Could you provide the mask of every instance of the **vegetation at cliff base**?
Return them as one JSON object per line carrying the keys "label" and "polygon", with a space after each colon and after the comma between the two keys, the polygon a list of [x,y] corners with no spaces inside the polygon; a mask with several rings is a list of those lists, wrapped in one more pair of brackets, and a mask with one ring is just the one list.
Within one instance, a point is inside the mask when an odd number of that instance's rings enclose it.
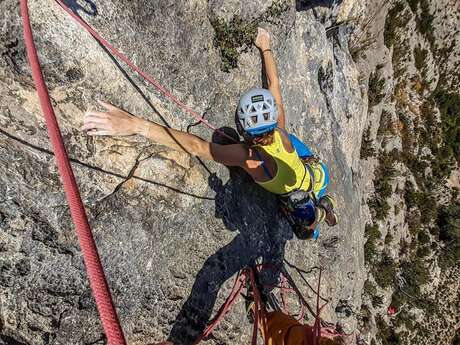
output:
{"label": "vegetation at cliff base", "polygon": [[375,150],[373,140],[369,137],[371,136],[370,129],[370,125],[365,131],[362,137],[361,147],[360,154],[360,159],[366,159],[375,155]]}
{"label": "vegetation at cliff base", "polygon": [[[460,202],[454,171],[460,165],[460,119],[459,64],[456,59],[455,40],[439,20],[441,16],[431,0],[396,0],[392,5],[385,20],[384,43],[390,50],[393,72],[394,90],[391,101],[383,103],[377,135],[372,142],[372,149],[378,152],[378,163],[375,168],[373,182],[375,193],[368,200],[373,222],[365,227],[364,257],[370,273],[364,287],[365,305],[375,317],[377,331],[375,344],[419,344],[437,330],[432,321],[453,325],[446,318],[454,309],[442,301],[444,294],[450,294],[453,286],[451,273],[460,265]],[[384,82],[380,81],[377,72],[372,72],[369,81],[369,107],[381,103],[383,99],[378,92]],[[396,308],[397,314],[385,316],[388,305]],[[362,144],[370,142],[370,129],[363,134]],[[361,149],[361,157],[366,158],[374,153]],[[392,294],[388,303],[388,292]]]}
{"label": "vegetation at cliff base", "polygon": [[377,105],[384,99],[385,95],[385,79],[380,75],[378,71],[376,71],[370,75],[369,80],[368,90],[369,108],[373,107]]}
{"label": "vegetation at cliff base", "polygon": [[378,252],[377,249],[376,242],[381,238],[381,234],[377,225],[366,224],[365,230],[365,234],[366,240],[364,247],[364,251],[365,261],[368,263],[373,263],[376,256]]}
{"label": "vegetation at cliff base", "polygon": [[449,154],[452,154],[459,163],[460,161],[460,93],[449,92],[441,88],[437,88],[433,95],[434,100],[435,100],[441,114],[441,120],[443,135],[443,141],[449,151]]}
{"label": "vegetation at cliff base", "polygon": [[445,243],[445,249],[440,258],[440,263],[444,266],[454,266],[460,264],[460,216],[459,218],[460,210],[460,202],[456,201],[441,209],[438,215],[437,221],[437,225],[439,229],[439,239]]}

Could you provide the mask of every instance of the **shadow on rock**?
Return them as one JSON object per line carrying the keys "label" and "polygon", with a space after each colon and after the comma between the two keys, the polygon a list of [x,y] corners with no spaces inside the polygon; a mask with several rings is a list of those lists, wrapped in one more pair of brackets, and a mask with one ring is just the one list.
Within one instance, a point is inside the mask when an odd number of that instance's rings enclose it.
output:
{"label": "shadow on rock", "polygon": [[316,8],[317,7],[322,7],[331,8],[331,7],[339,5],[342,1],[343,0],[296,0],[296,10],[299,11],[305,11]]}
{"label": "shadow on rock", "polygon": [[177,345],[182,344],[190,344],[202,333],[210,318],[220,288],[230,278],[246,266],[252,266],[258,263],[266,263],[281,265],[283,261],[286,241],[292,237],[292,233],[285,228],[280,226],[276,197],[257,186],[247,174],[240,169],[230,168],[230,179],[225,184],[215,175],[209,176],[209,185],[216,192],[215,201],[215,216],[221,218],[226,228],[237,233],[233,240],[208,258],[198,273],[190,295],[184,304],[174,323],[169,339]]}

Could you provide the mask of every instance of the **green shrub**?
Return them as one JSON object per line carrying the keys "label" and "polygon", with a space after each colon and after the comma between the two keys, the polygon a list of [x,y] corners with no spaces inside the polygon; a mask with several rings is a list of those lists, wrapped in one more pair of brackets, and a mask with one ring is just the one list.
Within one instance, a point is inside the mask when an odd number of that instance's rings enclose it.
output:
{"label": "green shrub", "polygon": [[[450,154],[460,163],[460,94],[458,93],[449,92],[439,87],[433,92],[433,97],[441,113],[441,123],[443,134],[443,140]],[[449,157],[445,157],[446,160]]]}
{"label": "green shrub", "polygon": [[417,308],[422,309],[424,310],[426,314],[431,316],[438,315],[439,315],[440,310],[439,308],[439,304],[436,300],[432,298],[432,294],[422,294],[418,299],[414,301],[415,304]]}
{"label": "green shrub", "polygon": [[214,15],[210,16],[209,20],[215,32],[214,41],[214,46],[219,49],[221,57],[221,70],[227,72],[238,66],[238,60],[240,53],[249,50],[253,43],[256,36],[258,24],[263,21],[277,24],[276,21],[282,13],[288,9],[288,4],[281,1],[274,1],[272,5],[268,8],[266,12],[255,18],[242,18],[239,16],[234,16],[228,24],[225,20]]}
{"label": "green shrub", "polygon": [[391,304],[391,306],[393,306],[398,309],[404,304],[407,302],[407,296],[403,294],[400,290],[395,290],[392,295]]}
{"label": "green shrub", "polygon": [[429,144],[427,145],[431,150],[435,150],[442,140],[441,134],[438,129],[440,124],[435,115],[434,103],[431,97],[425,100],[420,107],[420,115],[424,122],[424,127],[429,133],[429,140],[425,141],[424,144]]}
{"label": "green shrub", "polygon": [[431,165],[433,180],[431,181],[435,184],[443,183],[444,180],[450,176],[453,166],[452,149],[446,146],[443,146],[434,152],[434,157],[431,161]]}
{"label": "green shrub", "polygon": [[[430,13],[430,9],[428,0],[406,0],[410,8],[414,15],[416,15],[416,20],[417,28],[421,34],[425,36],[425,37],[430,43],[434,47],[434,38],[433,34],[434,30],[432,24],[435,17]],[[420,13],[417,12],[420,7]]]}
{"label": "green shrub", "polygon": [[426,61],[428,54],[428,50],[420,48],[421,47],[415,47],[413,54],[414,54],[415,68],[416,66],[417,70],[422,71],[426,69],[427,65]]}
{"label": "green shrub", "polygon": [[427,231],[423,230],[424,231],[420,231],[417,235],[418,243],[422,245],[425,245],[430,243],[430,237]]}
{"label": "green shrub", "polygon": [[[403,325],[408,331],[412,332],[416,332],[419,325],[417,325],[414,321],[413,315],[407,312],[407,308],[400,311],[400,313],[395,317],[397,318],[393,321],[396,322],[396,327],[400,327]],[[408,335],[402,335],[405,334],[401,332],[400,334],[402,339],[407,338],[409,338]],[[401,296],[403,296],[404,297],[405,296],[401,294]]]}
{"label": "green shrub", "polygon": [[374,146],[373,141],[370,137],[370,126],[369,126],[364,133],[362,138],[360,154],[360,158],[362,159],[366,159],[375,155],[375,150]]}
{"label": "green shrub", "polygon": [[366,295],[371,297],[377,293],[377,289],[376,285],[372,283],[369,279],[367,279],[364,284],[363,290]]}
{"label": "green shrub", "polygon": [[385,219],[389,213],[390,207],[387,200],[393,193],[391,185],[392,180],[396,174],[396,170],[394,167],[396,156],[392,150],[392,153],[381,152],[379,156],[379,164],[375,172],[375,177],[373,181],[375,192],[374,196],[368,200],[368,205],[373,212],[374,217],[379,220]]}
{"label": "green shrub", "polygon": [[391,120],[391,116],[390,112],[389,112],[384,109],[381,114],[379,126],[377,133],[377,136],[381,137],[382,136],[391,133],[390,126]]}
{"label": "green shrub", "polygon": [[428,246],[419,246],[417,249],[416,254],[418,257],[423,258],[429,256],[431,253],[431,248]]}
{"label": "green shrub", "polygon": [[428,224],[437,219],[437,203],[435,197],[431,193],[425,192],[416,192],[413,185],[411,181],[406,181],[404,191],[404,199],[407,207],[409,208],[416,207],[420,212],[421,217],[420,221],[424,224]]}
{"label": "green shrub", "polygon": [[367,203],[372,212],[373,210],[373,215],[376,220],[383,220],[389,215],[390,207],[390,206],[386,200],[375,196],[369,199],[368,199]]}
{"label": "green shrub", "polygon": [[369,263],[373,263],[375,259],[376,254],[378,253],[376,245],[376,241],[380,240],[381,234],[379,230],[378,225],[374,225],[366,224],[365,229],[365,237],[367,238],[366,242],[364,246],[364,252],[365,262]]}
{"label": "green shrub", "polygon": [[401,344],[401,341],[399,335],[395,332],[394,327],[389,327],[380,315],[379,314],[376,318],[377,332],[377,338],[381,339],[382,345],[397,345]]}
{"label": "green shrub", "polygon": [[404,14],[405,7],[402,1],[398,1],[390,10],[385,20],[384,37],[384,43],[388,49],[389,48],[394,45],[397,39],[397,35],[396,32],[398,28],[404,27],[407,23],[409,19]]}
{"label": "green shrub", "polygon": [[385,96],[385,93],[383,92],[385,88],[385,81],[380,75],[377,71],[373,73],[372,72],[369,78],[368,91],[369,108],[370,108],[378,104],[382,101]]}
{"label": "green shrub", "polygon": [[421,34],[425,36],[425,37],[430,43],[433,51],[434,49],[435,39],[433,34],[434,32],[433,24],[434,16],[430,12],[430,8],[428,0],[420,0],[420,4],[421,12],[419,16],[417,16],[417,26]]}
{"label": "green shrub", "polygon": [[[444,182],[445,178],[449,176],[453,167],[453,163],[455,156],[455,151],[459,145],[451,136],[460,135],[460,131],[456,127],[458,122],[460,125],[459,114],[456,120],[454,115],[453,124],[449,122],[449,113],[460,112],[460,102],[457,106],[455,100],[451,103],[452,98],[441,91],[436,90],[429,99],[424,101],[420,108],[421,118],[424,122],[425,129],[419,129],[420,145],[429,147],[433,157],[425,160],[429,163],[422,163],[430,166],[432,178],[428,179],[424,182],[426,188],[431,189]],[[441,114],[441,123],[436,117],[434,107],[435,103],[439,106]],[[417,168],[414,162],[408,162],[412,167]],[[421,159],[413,158],[416,161]]]}
{"label": "green shrub", "polygon": [[382,257],[378,264],[376,264],[373,271],[373,275],[377,284],[384,289],[393,285],[396,273],[396,265],[393,259],[389,255],[385,253]]}
{"label": "green shrub", "polygon": [[438,208],[435,196],[433,195],[431,190],[431,192],[424,192],[418,193],[418,204],[421,215],[421,222],[424,224],[428,224],[436,220],[437,216],[437,212]]}
{"label": "green shrub", "polygon": [[403,154],[404,163],[413,175],[419,187],[423,187],[430,183],[430,179],[427,179],[426,170],[429,166],[430,162],[423,159],[423,157],[411,154]]}
{"label": "green shrub", "polygon": [[404,190],[404,197],[405,203],[408,209],[412,208],[417,206],[416,195],[417,193],[412,182],[408,180],[405,181]]}
{"label": "green shrub", "polygon": [[414,256],[411,262],[407,261],[401,264],[401,275],[406,279],[407,285],[403,288],[407,293],[415,298],[420,298],[420,287],[428,282],[430,276],[428,270],[425,266],[422,260],[416,256]]}
{"label": "green shrub", "polygon": [[389,232],[391,231],[388,231],[386,236],[385,239],[385,245],[387,245],[391,244],[391,243],[393,240],[393,235]]}
{"label": "green shrub", "polygon": [[249,49],[255,39],[257,27],[257,23],[244,20],[240,16],[235,16],[228,24],[224,19],[216,17],[211,17],[210,22],[213,27],[215,32],[214,43],[215,47],[219,48],[222,62],[221,67],[222,71],[228,72],[232,69],[237,67],[238,58],[240,54],[240,50],[244,51]]}
{"label": "green shrub", "polygon": [[414,14],[416,14],[418,10],[418,6],[420,2],[420,0],[406,0],[406,1],[408,4],[411,10]]}
{"label": "green shrub", "polygon": [[274,24],[279,24],[279,17],[285,12],[289,9],[289,3],[288,3],[284,1],[274,1],[260,19],[260,21],[263,21]]}
{"label": "green shrub", "polygon": [[[420,219],[419,212],[415,211],[408,211],[405,216],[405,220],[408,225],[409,232],[413,235],[416,235],[422,228],[422,224]],[[411,243],[415,245],[415,241]]]}
{"label": "green shrub", "polygon": [[439,239],[445,243],[445,251],[441,254],[440,259],[443,266],[449,266],[458,265],[460,261],[460,216],[459,218],[460,210],[460,202],[456,201],[447,206],[442,206],[439,210],[437,221],[437,225],[439,229]]}
{"label": "green shrub", "polygon": [[374,308],[378,308],[382,306],[383,306],[383,296],[379,295],[375,295],[371,297],[371,301]]}

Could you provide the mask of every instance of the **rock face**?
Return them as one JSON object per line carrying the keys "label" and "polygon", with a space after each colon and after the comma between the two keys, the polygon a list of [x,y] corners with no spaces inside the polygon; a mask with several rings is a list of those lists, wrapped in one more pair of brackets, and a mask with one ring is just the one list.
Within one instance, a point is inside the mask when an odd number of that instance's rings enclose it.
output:
{"label": "rock face", "polygon": [[[341,222],[335,229],[324,227],[318,242],[295,240],[286,221],[279,215],[275,198],[255,185],[243,174],[137,138],[89,138],[80,129],[85,111],[102,98],[146,118],[184,130],[194,121],[120,63],[118,63],[52,1],[31,1],[29,5],[37,47],[51,95],[127,340],[131,344],[144,344],[168,338],[187,345],[196,336],[230,291],[233,277],[242,267],[260,262],[281,264],[284,258],[305,270],[317,265],[323,268],[323,293],[330,301],[322,316],[352,333],[356,328],[355,312],[360,310],[363,279],[363,226],[360,200],[359,151],[366,110],[358,80],[358,73],[348,48],[349,30],[344,26],[334,26],[338,15],[341,21],[360,12],[359,5],[345,0],[342,5],[321,1],[320,7],[305,1],[276,3],[255,0],[243,5],[238,1],[131,1],[109,0],[65,1],[119,49],[191,107],[205,114],[207,120],[219,126],[231,126],[238,96],[248,88],[263,84],[260,55],[251,44],[225,48],[215,37],[245,31],[258,20],[273,33],[273,49],[278,65],[290,130],[304,140],[329,166],[332,178],[330,192],[337,197]],[[44,122],[26,58],[17,1],[5,0],[0,3],[1,42],[0,79],[0,344],[101,344],[105,342],[50,147]],[[209,342],[224,344],[250,342],[250,329],[242,303],[238,303]],[[210,140],[212,133],[201,125],[191,127],[191,132]]]}
{"label": "rock face", "polygon": [[[360,319],[361,338],[367,343],[386,344],[455,344],[454,337],[459,328],[459,290],[460,227],[458,213],[460,202],[458,193],[460,94],[460,50],[458,25],[460,17],[460,7],[458,1],[402,0],[389,3],[377,0],[368,0],[364,6],[366,10],[351,40],[350,49],[356,61],[362,78],[368,86],[368,107],[365,133],[361,146],[363,199],[367,200],[371,216],[366,227],[364,253],[367,275],[363,291],[363,302]],[[394,308],[395,314],[388,313],[388,307]]]}

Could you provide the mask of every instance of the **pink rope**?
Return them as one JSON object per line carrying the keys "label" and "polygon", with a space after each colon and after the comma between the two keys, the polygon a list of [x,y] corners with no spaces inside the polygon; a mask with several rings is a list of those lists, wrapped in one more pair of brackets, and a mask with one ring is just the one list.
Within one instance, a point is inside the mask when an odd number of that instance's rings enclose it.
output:
{"label": "pink rope", "polygon": [[237,142],[236,140],[225,133],[219,130],[213,125],[206,120],[195,111],[181,101],[163,86],[155,79],[143,71],[138,67],[129,59],[95,31],[89,24],[71,10],[67,6],[62,0],[55,0],[63,9],[66,12],[101,44],[108,49],[111,53],[124,62],[134,71],[136,72],[153,86],[162,94],[173,101],[178,106],[188,113],[198,121],[202,123],[214,131],[216,131],[220,134],[233,141]]}
{"label": "pink rope", "polygon": [[44,80],[33,37],[28,9],[27,0],[20,0],[25,43],[33,77],[39,97],[42,110],[45,118],[50,139],[56,159],[56,163],[61,177],[70,211],[82,252],[85,265],[90,284],[104,330],[110,345],[127,345],[124,337],[111,296],[110,292],[92,233],[68,157],[57,120],[50,100],[47,87]]}

